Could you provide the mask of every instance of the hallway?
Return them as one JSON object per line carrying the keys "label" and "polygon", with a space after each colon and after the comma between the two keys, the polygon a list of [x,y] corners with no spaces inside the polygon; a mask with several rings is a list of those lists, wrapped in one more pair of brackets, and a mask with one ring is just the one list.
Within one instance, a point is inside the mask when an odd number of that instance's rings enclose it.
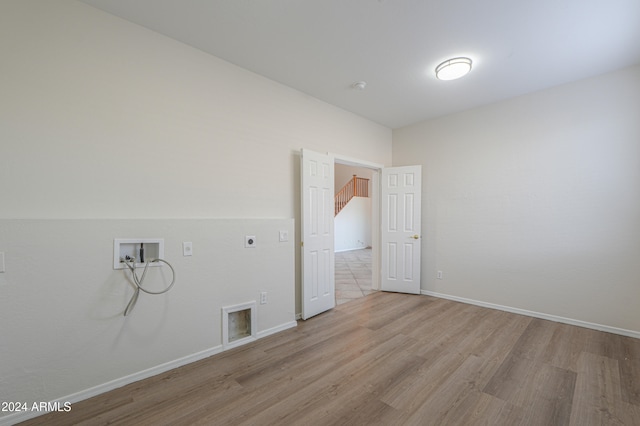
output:
{"label": "hallway", "polygon": [[336,306],[352,300],[361,298],[372,293],[372,249],[362,249],[335,253],[335,276],[336,298]]}

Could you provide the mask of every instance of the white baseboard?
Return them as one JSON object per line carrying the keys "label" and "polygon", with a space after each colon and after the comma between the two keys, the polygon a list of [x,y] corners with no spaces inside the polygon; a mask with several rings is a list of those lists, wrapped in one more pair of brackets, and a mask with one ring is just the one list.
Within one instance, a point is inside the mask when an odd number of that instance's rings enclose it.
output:
{"label": "white baseboard", "polygon": [[445,294],[425,290],[421,290],[421,294],[460,302],[479,306],[528,316],[582,327],[615,334],[636,338],[640,338],[640,332],[631,330],[624,329],[563,317],[532,311],[506,306]]}
{"label": "white baseboard", "polygon": [[[220,345],[215,347],[198,352],[151,368],[137,372],[127,376],[104,383],[64,397],[51,402],[51,404],[60,403],[61,407],[66,402],[73,404],[78,402],[127,385],[168,371],[203,359],[222,352],[227,349]],[[7,416],[0,417],[0,426],[10,426],[47,413],[48,412],[28,411],[14,413]],[[255,341],[259,339],[293,327],[297,326],[296,321],[291,321],[280,325],[257,333],[257,338],[251,341]],[[251,342],[246,340],[245,344]]]}
{"label": "white baseboard", "polygon": [[297,322],[294,320],[266,330],[260,331],[256,334],[258,339],[263,338],[268,336],[288,329],[293,328],[297,326]]}

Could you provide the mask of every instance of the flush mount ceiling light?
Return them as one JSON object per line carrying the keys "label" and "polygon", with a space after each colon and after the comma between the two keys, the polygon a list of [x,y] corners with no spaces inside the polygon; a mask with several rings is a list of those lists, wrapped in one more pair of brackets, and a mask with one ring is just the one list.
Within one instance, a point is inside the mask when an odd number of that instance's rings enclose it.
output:
{"label": "flush mount ceiling light", "polygon": [[436,76],[439,80],[452,80],[457,79],[464,76],[471,70],[472,64],[471,59],[464,57],[458,57],[451,59],[447,60],[438,65],[435,70]]}

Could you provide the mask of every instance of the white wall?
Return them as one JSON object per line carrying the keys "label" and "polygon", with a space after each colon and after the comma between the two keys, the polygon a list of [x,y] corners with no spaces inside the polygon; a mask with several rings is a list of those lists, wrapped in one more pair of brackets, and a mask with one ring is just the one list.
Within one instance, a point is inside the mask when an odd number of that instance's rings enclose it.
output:
{"label": "white wall", "polygon": [[0,4],[0,51],[2,55],[2,102],[0,106],[2,121],[2,164],[0,186],[3,196],[1,217],[293,217],[298,207],[293,195],[299,151],[302,147],[323,152],[329,151],[374,162],[390,164],[392,131],[223,61],[81,3],[71,1],[9,0]]}
{"label": "white wall", "polygon": [[371,247],[372,243],[372,237],[371,233],[372,225],[371,221],[372,216],[371,212],[372,206],[371,198],[367,197],[353,197],[334,219],[334,233],[335,241],[334,250],[337,252],[346,251]]}
{"label": "white wall", "polygon": [[[94,232],[91,227],[73,227],[65,239],[85,241],[80,253],[67,262],[40,262],[42,246],[57,250],[47,236],[56,233],[61,220],[101,220],[231,218],[257,219],[268,218],[296,219],[291,234],[291,247],[299,247],[299,150],[303,148],[339,154],[381,164],[391,163],[391,130],[81,3],[69,0],[7,0],[0,2],[0,194],[0,215],[5,229],[13,229],[14,220],[38,219],[41,234],[0,235],[1,251],[6,253],[7,273],[0,273],[0,317],[2,342],[16,334],[41,336],[43,324],[56,324],[55,333],[70,333],[80,354],[65,364],[69,339],[36,339],[28,345],[34,356],[2,346],[2,372],[11,371],[10,379],[0,378],[1,400],[30,399],[46,401],[84,390],[88,386],[156,366],[171,358],[189,357],[206,346],[216,347],[220,342],[217,336],[206,338],[184,333],[173,319],[200,305],[200,295],[209,293],[209,281],[191,282],[188,293],[181,280],[165,299],[178,311],[158,322],[150,337],[144,329],[136,340],[138,326],[133,316],[125,321],[115,312],[120,305],[99,297],[105,283],[114,279],[114,272],[104,267],[105,241],[117,237],[137,237],[105,223]],[[295,263],[280,258],[266,246],[262,254],[293,274],[294,283],[282,279],[272,290],[283,295],[287,308],[269,304],[273,317],[262,322],[286,324],[292,311],[299,312],[299,253],[295,249]],[[229,241],[219,239],[214,227],[202,231],[210,250],[219,252],[215,262],[234,266],[246,252],[223,249]],[[190,240],[185,231],[197,225],[189,222],[183,230],[143,229],[152,236],[169,238],[176,244]],[[216,276],[208,267],[196,261],[180,266],[179,276]],[[106,344],[118,348],[117,368],[102,367],[108,359],[99,349]],[[99,284],[87,292],[86,283],[77,277],[73,262],[83,262],[79,277],[92,277]],[[200,322],[205,313],[187,313],[194,328],[211,326]],[[181,343],[158,355],[157,348],[173,338]],[[93,317],[81,309],[109,312],[114,315]],[[228,283],[218,292],[223,300],[235,283]],[[260,284],[254,283],[243,296],[255,296]],[[20,246],[21,235],[27,235],[31,251]],[[88,326],[67,328],[59,325],[86,321]],[[96,336],[95,327],[109,328],[111,332]],[[144,312],[144,304],[136,314],[153,316],[155,311]],[[17,310],[29,315],[10,316]],[[60,381],[65,372],[74,377]],[[35,277],[50,276],[48,283]],[[125,299],[117,292],[117,303]]]}
{"label": "white wall", "polygon": [[[640,328],[640,237],[640,65],[624,70],[396,130],[393,134],[393,164],[398,165],[423,164],[423,224],[422,287],[424,291],[474,300],[638,332]],[[443,280],[436,280],[437,270],[443,271]]]}
{"label": "white wall", "polygon": [[[0,348],[0,401],[38,402],[59,398],[75,401],[166,369],[222,351],[222,307],[259,300],[260,292],[267,292],[268,304],[257,304],[257,332],[260,337],[295,325],[294,276],[294,242],[279,242],[279,230],[294,232],[294,219],[0,219],[0,251],[6,253],[6,272],[0,274],[0,299],[2,306],[2,344]],[[169,292],[161,295],[140,294],[137,304],[126,318],[122,314],[134,290],[128,270],[113,270],[113,238],[163,238],[165,246],[164,258],[175,268],[176,282]],[[167,287],[172,274],[164,265],[162,272],[153,267],[143,282],[145,288],[157,291]],[[244,247],[244,235],[256,235],[257,247],[249,249]],[[185,257],[182,252],[182,241],[193,242],[193,255]]]}

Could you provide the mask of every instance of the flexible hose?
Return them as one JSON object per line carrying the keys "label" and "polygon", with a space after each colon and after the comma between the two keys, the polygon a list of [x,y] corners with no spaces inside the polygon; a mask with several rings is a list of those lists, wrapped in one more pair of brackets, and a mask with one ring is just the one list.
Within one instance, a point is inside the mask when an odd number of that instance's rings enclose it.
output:
{"label": "flexible hose", "polygon": [[[142,275],[139,279],[135,271],[135,259],[130,258],[124,260],[125,265],[130,269],[136,289],[125,309],[124,316],[127,316],[133,309],[137,301],[140,291],[150,294],[157,295],[165,293],[171,289],[175,283],[175,271],[170,263],[163,259],[155,259],[146,262]],[[172,275],[172,280],[168,287],[159,291],[153,291],[145,289],[142,285],[146,276],[147,270],[150,263],[155,263],[157,262],[161,262],[167,265],[171,269]]]}

